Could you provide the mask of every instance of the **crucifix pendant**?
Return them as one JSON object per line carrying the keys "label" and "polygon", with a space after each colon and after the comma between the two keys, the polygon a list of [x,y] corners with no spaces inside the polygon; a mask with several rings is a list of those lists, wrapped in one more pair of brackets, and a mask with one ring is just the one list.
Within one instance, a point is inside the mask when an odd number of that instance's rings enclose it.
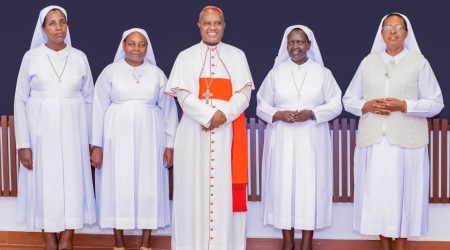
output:
{"label": "crucifix pendant", "polygon": [[203,97],[205,97],[206,104],[209,104],[210,97],[214,96],[212,95],[214,94],[210,92],[208,87],[205,92],[205,93],[202,94]]}

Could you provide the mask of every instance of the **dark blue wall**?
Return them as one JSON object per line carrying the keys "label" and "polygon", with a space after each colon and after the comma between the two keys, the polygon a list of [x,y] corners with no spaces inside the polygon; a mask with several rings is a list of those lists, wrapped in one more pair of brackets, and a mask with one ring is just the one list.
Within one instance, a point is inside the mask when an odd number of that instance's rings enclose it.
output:
{"label": "dark blue wall", "polygon": [[[133,27],[142,27],[149,33],[159,67],[168,75],[177,54],[189,46],[201,40],[196,25],[199,9],[208,4],[217,4],[224,10],[226,21],[225,42],[239,47],[246,53],[255,83],[258,87],[272,66],[280,44],[283,33],[286,27],[293,24],[304,24],[313,30],[318,41],[325,64],[332,72],[344,92],[360,62],[370,49],[381,17],[387,13],[394,11],[402,12],[409,17],[423,54],[428,58],[439,81],[447,104],[450,104],[450,72],[448,61],[450,57],[449,9],[445,7],[446,1],[379,0],[375,1],[348,0],[334,1],[313,0],[305,1],[298,0],[288,1],[196,1],[192,0],[178,1],[163,1],[149,0],[127,1],[87,0],[69,1],[7,0],[0,3],[0,25],[2,33],[0,44],[2,50],[0,62],[0,114],[13,114],[13,100],[17,74],[23,54],[29,49],[32,35],[40,9],[50,4],[58,4],[67,9],[73,46],[82,50],[87,54],[94,78],[98,76],[101,70],[112,61],[122,33],[126,29]],[[248,116],[255,116],[256,100],[253,95],[251,105],[247,112]],[[450,118],[450,108],[445,108],[439,117]],[[350,116],[344,112],[342,116]]]}

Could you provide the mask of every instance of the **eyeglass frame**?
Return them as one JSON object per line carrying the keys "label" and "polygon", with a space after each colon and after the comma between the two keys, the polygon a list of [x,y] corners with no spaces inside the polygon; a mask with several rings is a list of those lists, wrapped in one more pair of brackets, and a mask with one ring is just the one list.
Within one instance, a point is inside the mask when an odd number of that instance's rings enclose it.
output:
{"label": "eyeglass frame", "polygon": [[389,32],[393,29],[398,32],[402,30],[406,30],[406,27],[399,24],[395,24],[397,25],[388,25],[382,26],[381,30],[383,31],[381,32]]}

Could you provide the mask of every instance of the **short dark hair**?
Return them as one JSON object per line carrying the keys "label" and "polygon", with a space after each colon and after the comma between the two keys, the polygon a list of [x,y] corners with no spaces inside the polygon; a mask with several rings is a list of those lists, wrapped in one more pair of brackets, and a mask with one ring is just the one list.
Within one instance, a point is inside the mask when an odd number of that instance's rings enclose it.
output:
{"label": "short dark hair", "polygon": [[394,16],[398,17],[402,19],[404,24],[405,30],[408,31],[407,23],[405,19],[401,14],[394,12],[389,14],[383,19],[382,27],[383,25],[384,27],[384,23],[387,18]]}
{"label": "short dark hair", "polygon": [[54,8],[50,10],[49,10],[44,18],[44,20],[42,24],[42,28],[45,28],[46,24],[46,20],[47,22],[46,18],[48,14],[49,13],[53,11],[60,11],[63,15],[65,20],[67,21],[66,15],[58,8]]}

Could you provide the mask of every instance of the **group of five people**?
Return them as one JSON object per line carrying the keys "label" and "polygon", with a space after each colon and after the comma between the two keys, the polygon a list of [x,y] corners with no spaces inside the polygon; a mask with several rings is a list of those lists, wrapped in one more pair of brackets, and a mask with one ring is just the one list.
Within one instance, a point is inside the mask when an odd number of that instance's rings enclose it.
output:
{"label": "group of five people", "polygon": [[[149,249],[151,230],[172,225],[172,249],[246,249],[247,175],[247,144],[245,110],[248,106],[254,86],[245,54],[237,48],[222,42],[225,25],[223,11],[214,5],[201,9],[198,25],[202,41],[178,54],[168,81],[157,65],[149,38],[145,30],[134,28],[124,32],[113,62],[103,70],[94,85],[87,59],[83,52],[71,47],[66,11],[58,6],[50,6],[41,10],[30,50],[24,55],[17,82],[15,100],[16,136],[20,162],[18,208],[18,218],[32,229],[43,229],[47,249],[71,249],[74,230],[96,222],[102,228],[114,228],[115,249],[124,249],[123,229],[142,229],[141,249]],[[394,13],[383,17],[371,52],[361,63],[343,99],[346,110],[360,117],[355,154],[355,186],[354,229],[364,234],[379,235],[383,249],[406,249],[406,237],[423,235],[427,229],[428,183],[429,162],[427,153],[428,133],[426,118],[438,114],[443,108],[442,94],[429,64],[421,54],[408,19],[402,14]],[[311,250],[314,230],[331,226],[332,202],[332,150],[328,122],[342,113],[341,91],[329,69],[325,68],[317,42],[312,31],[302,24],[286,28],[275,63],[257,92],[257,115],[267,123],[263,159],[263,219],[265,225],[271,225],[283,231],[283,249],[294,249],[294,229],[302,230],[302,249]],[[172,211],[170,215],[167,167],[174,167],[174,191]],[[184,112],[179,122],[174,96]],[[95,199],[90,165],[95,167]]]}

